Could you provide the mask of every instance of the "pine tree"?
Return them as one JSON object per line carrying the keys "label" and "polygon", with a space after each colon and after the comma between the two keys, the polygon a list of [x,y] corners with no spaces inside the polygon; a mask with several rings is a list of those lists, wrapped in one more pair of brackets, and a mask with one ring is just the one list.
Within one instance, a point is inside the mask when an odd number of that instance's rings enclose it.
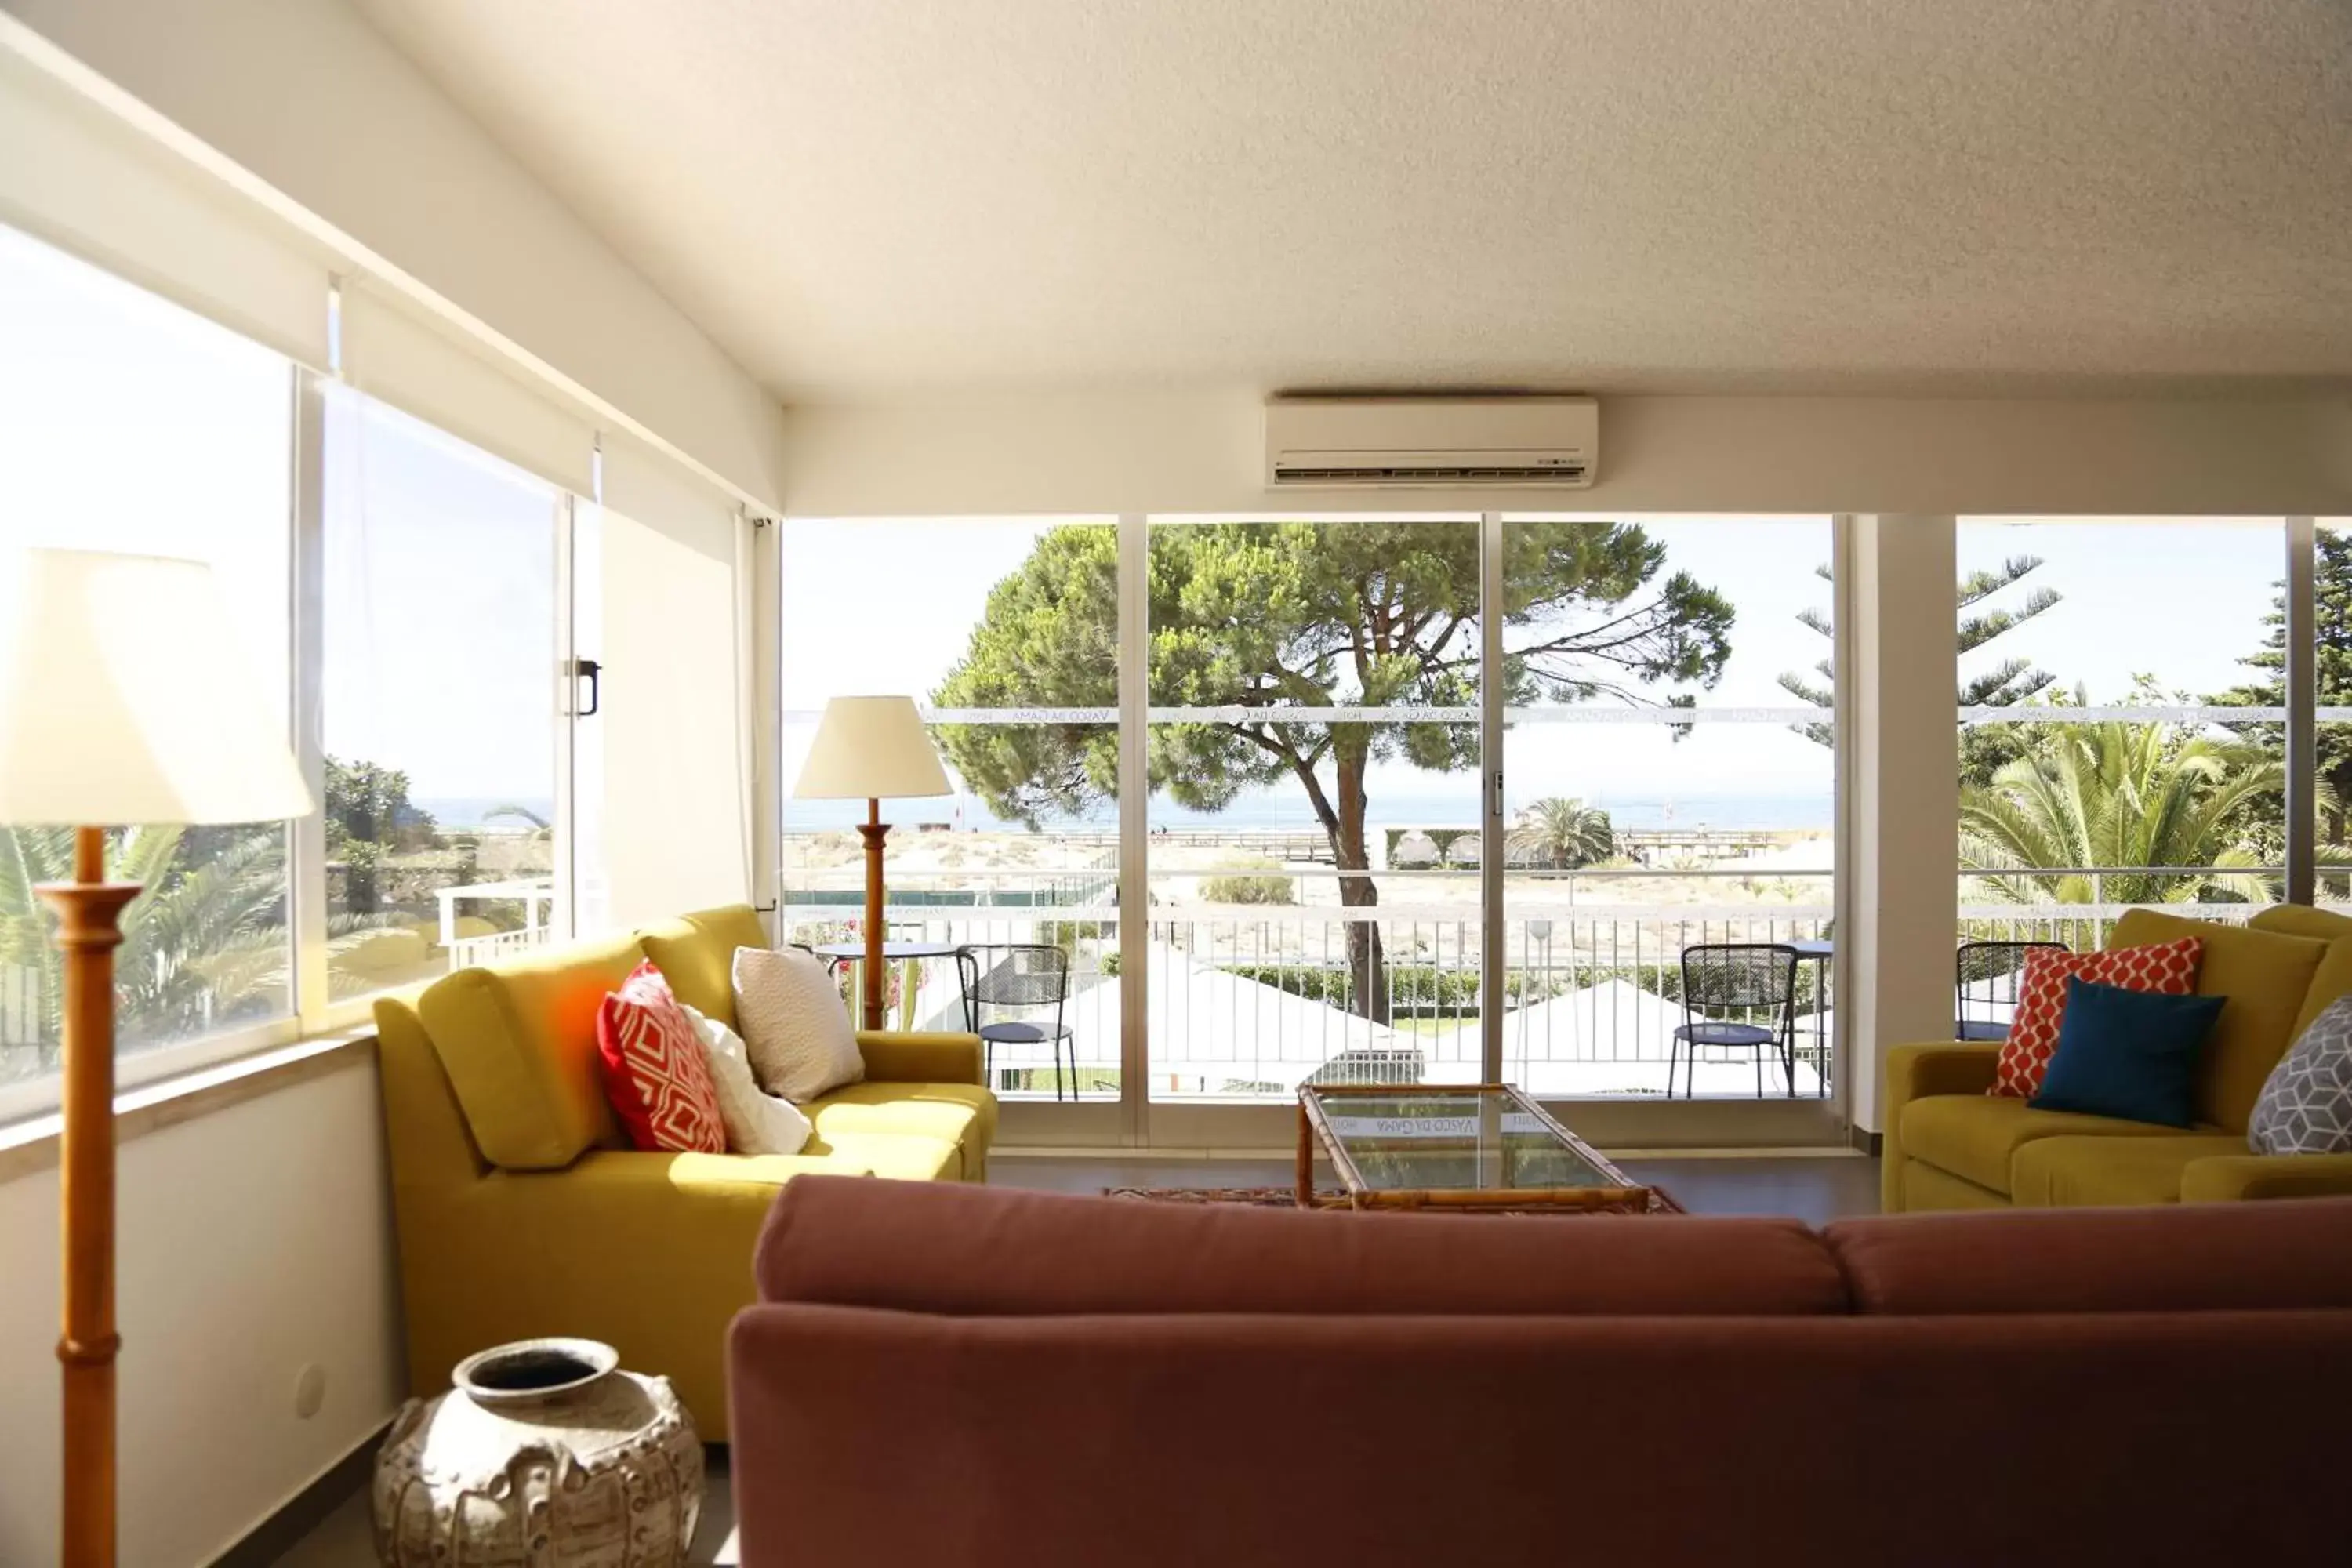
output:
{"label": "pine tree", "polygon": [[[2316,704],[2322,708],[2352,705],[2352,533],[2322,529],[2316,535],[2315,635]],[[2352,724],[2326,723],[2316,725],[2320,844],[2340,849],[2347,841],[2347,803],[2352,803]],[[2283,584],[2263,622],[2268,629],[2263,647],[2241,661],[2257,673],[2252,680],[2210,699],[2217,706],[2284,707],[2286,619]],[[2284,755],[2284,727],[2274,722],[2231,727],[2271,756]],[[2282,819],[2276,796],[2252,806],[2253,816],[2274,825]]]}
{"label": "pine tree", "polygon": [[[1956,588],[1958,652],[1964,657],[2061,603],[2063,595],[2046,586],[2035,589],[2014,609],[1995,607],[1969,613],[1995,595],[2024,579],[2044,563],[2039,556],[2021,555],[1959,579]],[[2023,702],[2051,686],[2056,678],[2022,658],[2011,658],[1962,680],[1956,696],[1958,707],[2010,706]],[[1971,726],[1962,736],[1962,781],[1980,785],[2023,750],[2010,726]],[[1814,667],[1819,684],[1808,675],[1791,672],[1778,677],[1781,688],[1807,703],[1826,709],[1833,705],[1833,664],[1826,658]],[[1808,608],[1797,619],[1826,638],[1833,637],[1833,626],[1825,612]],[[1833,726],[1823,722],[1792,726],[1797,731],[1824,746],[1834,745]],[[1822,564],[1815,573],[1825,581],[1834,582],[1830,567]]]}

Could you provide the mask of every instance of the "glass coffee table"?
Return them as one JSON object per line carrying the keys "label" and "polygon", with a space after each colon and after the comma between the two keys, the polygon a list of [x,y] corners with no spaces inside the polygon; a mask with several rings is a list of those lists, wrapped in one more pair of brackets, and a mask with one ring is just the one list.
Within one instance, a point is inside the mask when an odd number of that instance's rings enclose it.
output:
{"label": "glass coffee table", "polygon": [[[1654,1207],[1652,1190],[1633,1181],[1514,1087],[1505,1086],[1324,1086],[1300,1089],[1296,1198],[1300,1206],[1465,1210],[1611,1210],[1643,1214]],[[1345,1190],[1343,1196],[1318,1199],[1313,1183],[1317,1149],[1328,1157]]]}

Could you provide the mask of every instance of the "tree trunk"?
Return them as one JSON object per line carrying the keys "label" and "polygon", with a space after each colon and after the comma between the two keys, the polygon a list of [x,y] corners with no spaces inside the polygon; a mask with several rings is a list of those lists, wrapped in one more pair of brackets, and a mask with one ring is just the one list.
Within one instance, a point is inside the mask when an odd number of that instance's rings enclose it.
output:
{"label": "tree trunk", "polygon": [[[1343,908],[1370,910],[1378,904],[1378,888],[1370,877],[1343,875],[1370,870],[1365,826],[1368,801],[1363,784],[1369,741],[1342,734],[1332,747],[1337,770],[1333,820],[1326,825],[1338,868],[1342,874],[1339,884]],[[1352,1011],[1376,1023],[1386,1025],[1391,1017],[1379,926],[1371,920],[1350,920],[1347,929]]]}

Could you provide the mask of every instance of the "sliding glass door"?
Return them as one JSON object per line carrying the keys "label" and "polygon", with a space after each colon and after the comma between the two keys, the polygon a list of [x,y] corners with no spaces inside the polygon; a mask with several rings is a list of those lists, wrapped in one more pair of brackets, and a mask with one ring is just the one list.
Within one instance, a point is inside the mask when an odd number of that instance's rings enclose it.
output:
{"label": "sliding glass door", "polygon": [[1118,524],[1108,519],[932,519],[839,522],[792,520],[782,524],[780,937],[835,957],[845,998],[856,982],[854,952],[863,949],[862,802],[794,799],[792,790],[827,699],[846,694],[908,694],[923,704],[953,793],[937,799],[887,800],[887,938],[903,951],[885,977],[892,1027],[958,1029],[993,1025],[986,1071],[1024,1139],[1112,1143],[1123,1137],[1125,1002],[1120,963],[1119,618]]}
{"label": "sliding glass door", "polygon": [[1835,1081],[1832,923],[1836,847],[1835,532],[1830,518],[1640,518],[1400,513],[1376,516],[787,521],[782,537],[782,934],[820,948],[856,943],[862,871],[848,805],[791,800],[789,785],[827,696],[905,691],[924,703],[957,793],[944,801],[890,803],[889,938],[935,952],[892,966],[894,1016],[916,1027],[1001,1020],[986,978],[1008,942],[1054,946],[1066,973],[1056,1025],[993,1048],[990,1070],[1020,1141],[1210,1145],[1278,1142],[1302,1084],[1517,1082],[1542,1097],[1626,1104],[1663,1100],[1687,945],[1801,942],[1794,1037],[1763,1055],[1709,1050],[1685,1063],[1682,1094],[1802,1101],[1822,1121]]}

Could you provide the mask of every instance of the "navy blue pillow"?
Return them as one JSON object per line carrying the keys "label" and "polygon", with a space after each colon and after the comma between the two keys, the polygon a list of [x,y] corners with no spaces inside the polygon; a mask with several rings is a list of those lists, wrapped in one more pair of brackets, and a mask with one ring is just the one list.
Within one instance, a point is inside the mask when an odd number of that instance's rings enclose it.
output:
{"label": "navy blue pillow", "polygon": [[2186,1128],[2193,1124],[2194,1075],[2202,1047],[2227,999],[2149,994],[2068,977],[2058,1043],[2032,1107]]}

